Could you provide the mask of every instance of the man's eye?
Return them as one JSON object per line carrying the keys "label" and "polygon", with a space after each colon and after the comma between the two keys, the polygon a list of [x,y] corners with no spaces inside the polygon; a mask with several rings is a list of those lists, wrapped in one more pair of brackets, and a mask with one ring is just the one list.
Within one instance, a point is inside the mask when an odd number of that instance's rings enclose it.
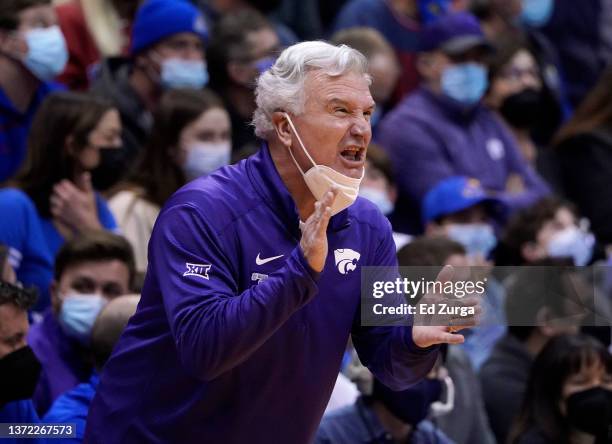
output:
{"label": "man's eye", "polygon": [[335,112],[345,113],[348,113],[348,110],[345,108],[337,108],[336,107]]}

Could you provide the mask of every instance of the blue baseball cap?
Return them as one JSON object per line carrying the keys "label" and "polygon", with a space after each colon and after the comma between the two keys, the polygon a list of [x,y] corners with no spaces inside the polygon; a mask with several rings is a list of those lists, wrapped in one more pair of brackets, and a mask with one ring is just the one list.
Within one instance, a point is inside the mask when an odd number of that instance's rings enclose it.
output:
{"label": "blue baseball cap", "polygon": [[133,24],[131,54],[137,54],[167,37],[184,32],[194,33],[199,36],[202,40],[207,41],[208,37],[208,29],[204,18],[198,9],[192,4],[185,0],[146,0],[138,10]]}
{"label": "blue baseball cap", "polygon": [[484,204],[493,218],[498,219],[503,219],[506,211],[506,207],[504,203],[483,188],[479,180],[463,176],[455,176],[441,181],[427,192],[422,204],[422,219],[424,224],[428,223],[479,204]]}
{"label": "blue baseball cap", "polygon": [[477,19],[474,15],[466,12],[460,12],[441,16],[436,20],[428,24],[422,29],[420,37],[420,51],[425,52],[440,50],[450,55],[458,55],[476,47],[480,47],[488,51],[492,50],[492,47],[485,36]]}

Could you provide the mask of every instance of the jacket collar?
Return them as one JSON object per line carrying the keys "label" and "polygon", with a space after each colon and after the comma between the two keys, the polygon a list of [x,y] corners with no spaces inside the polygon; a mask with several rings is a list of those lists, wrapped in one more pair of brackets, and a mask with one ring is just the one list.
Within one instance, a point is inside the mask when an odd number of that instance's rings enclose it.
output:
{"label": "jacket collar", "polygon": [[[247,172],[248,176],[256,191],[264,200],[275,214],[283,220],[288,231],[298,239],[301,237],[299,226],[299,214],[294,200],[280,176],[272,158],[268,144],[264,140],[259,151],[248,159],[246,163]],[[346,209],[331,218],[329,228],[334,232],[347,228],[350,224],[348,214],[350,209]]]}

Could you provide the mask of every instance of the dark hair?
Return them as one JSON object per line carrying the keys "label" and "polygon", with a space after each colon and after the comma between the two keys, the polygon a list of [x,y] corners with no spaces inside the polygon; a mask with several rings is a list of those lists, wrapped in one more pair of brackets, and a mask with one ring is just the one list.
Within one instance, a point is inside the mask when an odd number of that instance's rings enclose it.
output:
{"label": "dark hair", "polygon": [[132,248],[128,241],[123,237],[104,230],[97,230],[95,231],[88,231],[81,233],[64,244],[59,251],[55,259],[54,276],[55,280],[59,281],[66,270],[72,266],[78,265],[87,262],[96,262],[116,260],[123,262],[127,266],[129,273],[129,285],[131,289],[134,283],[135,271],[135,262]]}
{"label": "dark hair", "polygon": [[562,319],[569,315],[567,305],[569,301],[575,303],[579,301],[584,304],[588,304],[587,284],[577,272],[570,259],[563,259],[547,258],[534,263],[530,266],[517,268],[515,273],[507,281],[505,304],[505,313],[508,326],[508,332],[521,342],[525,342],[536,328],[538,312],[542,309],[548,310],[551,316]]}
{"label": "dark hair", "polygon": [[522,255],[522,247],[527,243],[536,241],[538,233],[548,221],[554,219],[557,212],[560,208],[567,208],[577,216],[577,212],[574,205],[557,197],[548,197],[541,200],[535,204],[516,213],[510,220],[501,237],[500,242],[494,252],[495,263],[499,266],[522,265],[526,262]]}
{"label": "dark hair", "polygon": [[508,64],[519,51],[525,50],[533,54],[532,49],[527,41],[521,36],[502,35],[492,42],[495,49],[487,59],[489,81],[494,79],[499,75],[501,70]]}
{"label": "dark hair", "polygon": [[351,27],[353,28],[344,29],[337,32],[331,37],[330,42],[336,45],[344,44],[362,53],[368,59],[378,54],[388,54],[395,58],[395,53],[392,47],[381,33],[375,29],[367,27]]}
{"label": "dark hair", "polygon": [[455,254],[462,255],[466,254],[465,248],[460,243],[444,237],[420,237],[415,239],[400,249],[397,254],[398,258],[398,262],[400,266],[442,266],[451,255]]}
{"label": "dark hair", "polygon": [[566,140],[576,135],[589,132],[602,127],[612,127],[612,66],[609,66],[603,73],[597,83],[574,113],[572,117],[558,132],[553,142],[557,145]]}
{"label": "dark hair", "polygon": [[266,17],[256,10],[247,8],[238,12],[226,14],[217,22],[212,31],[206,54],[210,76],[210,86],[217,91],[229,84],[229,78],[227,70],[227,65],[230,61],[245,60],[249,58],[251,49],[247,40],[248,34],[267,28],[273,29],[271,24]]}
{"label": "dark hair", "polygon": [[569,423],[563,416],[560,409],[563,386],[569,377],[581,371],[584,366],[591,366],[598,362],[602,363],[608,372],[612,373],[612,357],[603,345],[599,341],[589,336],[581,334],[577,335],[563,335],[551,339],[534,361],[523,402],[523,406],[517,422],[510,435],[510,443],[518,443],[523,435],[530,431],[535,429],[545,436],[548,441],[558,444],[569,444],[571,431]]}
{"label": "dark hair", "polygon": [[2,0],[0,3],[0,30],[12,31],[18,28],[20,24],[19,14],[26,9],[37,6],[51,4],[51,0]]}
{"label": "dark hair", "polygon": [[37,301],[38,295],[37,291],[34,289],[25,289],[16,285],[0,280],[0,305],[9,304],[13,304],[22,310],[26,311],[33,307]]}
{"label": "dark hair", "polygon": [[34,117],[28,138],[28,151],[26,160],[16,176],[10,181],[9,185],[22,189],[33,201],[40,215],[45,218],[51,218],[49,201],[54,185],[64,179],[73,179],[75,158],[68,150],[67,143],[70,137],[72,147],[76,153],[88,146],[90,135],[107,112],[113,109],[113,105],[105,100],[86,93],[61,92],[49,95],[44,101]]}
{"label": "dark hair", "polygon": [[203,113],[213,108],[223,108],[222,102],[215,94],[208,90],[185,90],[177,89],[170,91],[163,95],[154,115],[154,122],[147,145],[137,166],[125,182],[119,184],[111,193],[112,194],[123,189],[142,189],[144,193],[143,198],[161,207],[171,195],[187,182],[183,171],[173,158],[172,153],[178,148],[180,135],[184,128],[197,119]]}

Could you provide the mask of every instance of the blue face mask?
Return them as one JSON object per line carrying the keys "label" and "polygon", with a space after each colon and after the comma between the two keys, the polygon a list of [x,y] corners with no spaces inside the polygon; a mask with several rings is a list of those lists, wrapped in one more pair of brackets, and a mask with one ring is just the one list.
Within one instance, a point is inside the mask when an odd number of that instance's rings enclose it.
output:
{"label": "blue face mask", "polygon": [[465,105],[473,105],[479,102],[486,91],[488,84],[487,70],[483,65],[475,63],[465,63],[450,66],[443,71],[441,82],[442,90],[445,95],[458,102]]}
{"label": "blue face mask", "polygon": [[68,60],[68,52],[65,40],[59,26],[55,25],[47,28],[39,28],[33,29],[25,33],[25,37],[28,47],[28,52],[23,61],[24,66],[35,76],[42,81],[48,81],[53,79],[63,71]]}
{"label": "blue face mask", "polygon": [[530,27],[542,27],[548,23],[554,11],[554,0],[522,0],[522,5],[521,20]]}
{"label": "blue face mask", "polygon": [[208,82],[209,78],[206,63],[201,60],[186,60],[178,58],[171,58],[162,61],[161,78],[161,82],[164,87],[170,89],[181,88],[202,89]]}
{"label": "blue face mask", "polygon": [[359,195],[364,198],[369,200],[377,206],[382,213],[382,214],[387,215],[391,214],[394,208],[393,204],[385,192],[381,190],[375,188],[362,186],[359,191]]}
{"label": "blue face mask", "polygon": [[427,24],[433,22],[450,11],[451,4],[451,0],[419,0],[418,5],[420,17],[423,24]]}
{"label": "blue face mask", "polygon": [[208,175],[217,169],[230,163],[231,155],[231,143],[229,141],[220,143],[204,142],[196,143],[189,147],[185,164],[183,166],[183,170],[188,180],[192,180],[204,175]]}
{"label": "blue face mask", "polygon": [[486,259],[497,244],[497,240],[492,227],[489,224],[451,224],[448,228],[447,234],[449,238],[463,245],[468,255],[472,257],[479,256]]}
{"label": "blue face mask", "polygon": [[255,64],[256,68],[260,74],[262,74],[273,66],[276,60],[274,57],[264,57],[266,58],[259,59]]}
{"label": "blue face mask", "polygon": [[103,296],[96,294],[82,294],[77,293],[64,296],[58,319],[60,324],[67,335],[77,340],[85,346],[89,343],[91,331],[98,315],[102,309],[108,302]]}

